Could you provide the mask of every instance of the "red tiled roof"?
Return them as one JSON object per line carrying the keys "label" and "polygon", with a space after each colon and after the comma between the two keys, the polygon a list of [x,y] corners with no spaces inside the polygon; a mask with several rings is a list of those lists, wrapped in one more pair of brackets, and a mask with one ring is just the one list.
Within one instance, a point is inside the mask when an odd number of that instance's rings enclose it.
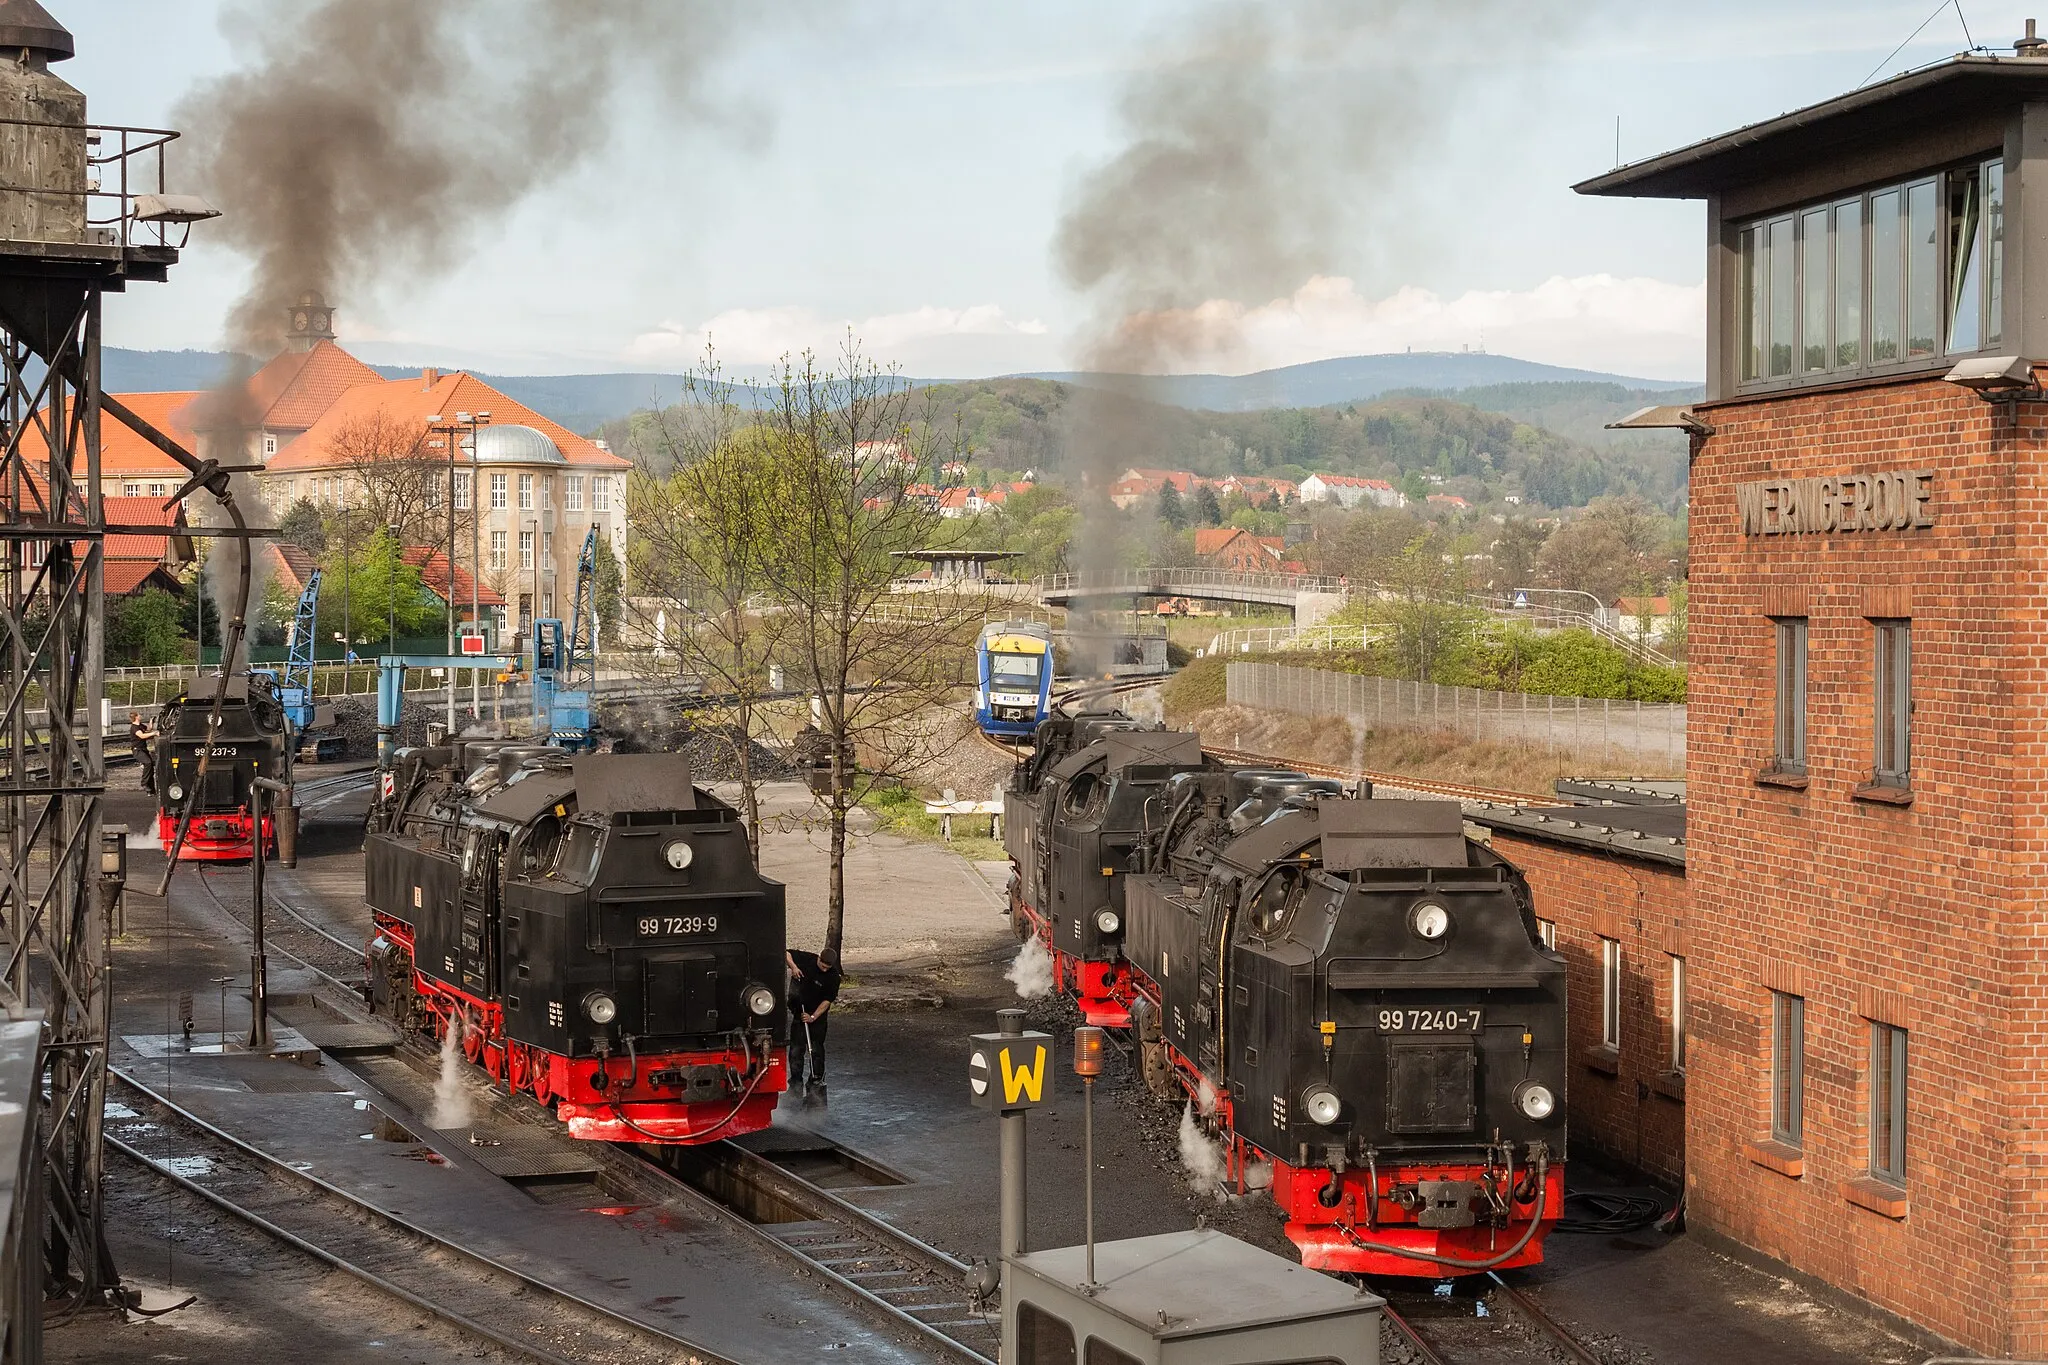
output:
{"label": "red tiled roof", "polygon": [[103,595],[110,597],[126,596],[152,584],[169,589],[175,582],[164,568],[159,561],[147,559],[108,559],[103,566]]}
{"label": "red tiled roof", "polygon": [[273,577],[282,576],[291,588],[301,592],[317,564],[311,553],[301,546],[289,542],[276,541],[265,544],[266,561]]}
{"label": "red tiled roof", "polygon": [[493,425],[525,425],[540,431],[554,441],[571,466],[607,471],[622,471],[631,468],[631,462],[603,449],[468,374],[450,374],[427,381],[426,376],[354,386],[340,395],[315,422],[267,463],[267,472],[282,473],[333,468],[330,447],[338,431],[348,424],[378,415],[425,431],[429,417],[439,415],[451,422],[458,411],[491,412]]}
{"label": "red tiled roof", "polygon": [[381,375],[330,340],[322,339],[306,352],[284,351],[249,377],[248,390],[260,415],[258,425],[271,430],[302,431],[312,426],[347,390],[361,385],[385,383]]}
{"label": "red tiled roof", "polygon": [[[403,562],[420,570],[422,585],[444,602],[448,600],[449,562],[445,551],[412,545],[401,552]],[[459,608],[474,599],[484,606],[505,606],[505,598],[489,586],[475,583],[469,570],[457,563],[454,572],[455,602]]]}

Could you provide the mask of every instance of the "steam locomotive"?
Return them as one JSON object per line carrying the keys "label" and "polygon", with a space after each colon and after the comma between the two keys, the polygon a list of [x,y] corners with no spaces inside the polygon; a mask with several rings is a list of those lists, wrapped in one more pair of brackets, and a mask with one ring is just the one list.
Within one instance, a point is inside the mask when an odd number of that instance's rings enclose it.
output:
{"label": "steam locomotive", "polygon": [[1053,953],[1057,979],[1092,1022],[1131,1029],[1147,1083],[1161,1096],[1188,1096],[1227,1145],[1228,1171],[1240,1191],[1268,1184],[1306,1266],[1342,1272],[1439,1278],[1536,1263],[1562,1209],[1565,1148],[1566,997],[1564,960],[1541,945],[1526,880],[1513,866],[1465,835],[1457,803],[1380,799],[1296,772],[1223,766],[1204,757],[1197,737],[1101,712],[1047,720],[1005,795],[1014,924]]}
{"label": "steam locomotive", "polygon": [[[255,839],[250,783],[259,776],[289,782],[292,760],[284,710],[273,684],[261,675],[197,677],[188,689],[161,708],[155,724],[159,737],[152,749],[159,839],[168,852],[174,845],[179,822],[188,808],[193,813],[177,857],[181,860],[213,861],[250,859]],[[266,854],[275,850],[275,824],[266,808],[262,833]],[[208,729],[216,699],[221,709],[218,728]]]}
{"label": "steam locomotive", "polygon": [[738,811],[695,785],[681,755],[574,755],[556,748],[470,741],[398,752],[366,819],[366,892],[375,925],[367,956],[371,1008],[406,1029],[458,1045],[495,1079],[553,1108],[572,1136],[592,1140],[694,1144],[767,1128],[786,1079],[785,888],[758,874]]}

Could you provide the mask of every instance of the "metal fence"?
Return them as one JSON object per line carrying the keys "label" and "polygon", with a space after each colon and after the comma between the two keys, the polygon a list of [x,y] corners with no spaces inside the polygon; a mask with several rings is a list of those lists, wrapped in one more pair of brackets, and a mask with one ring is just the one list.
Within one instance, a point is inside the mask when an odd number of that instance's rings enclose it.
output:
{"label": "metal fence", "polygon": [[1479,742],[1543,748],[1583,759],[1589,771],[1627,762],[1674,771],[1684,768],[1686,705],[1512,693],[1280,665],[1232,662],[1226,667],[1228,703],[1312,717],[1337,716],[1371,726],[1450,732]]}

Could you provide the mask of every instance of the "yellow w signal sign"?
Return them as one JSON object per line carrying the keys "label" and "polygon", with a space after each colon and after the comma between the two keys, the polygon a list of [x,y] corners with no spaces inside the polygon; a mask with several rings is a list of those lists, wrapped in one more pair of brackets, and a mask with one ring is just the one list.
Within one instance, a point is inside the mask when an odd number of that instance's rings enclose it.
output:
{"label": "yellow w signal sign", "polygon": [[1041,1105],[1049,1100],[1047,1081],[1051,1036],[1040,1031],[1015,1034],[979,1034],[970,1036],[969,1083],[971,1099],[977,1106],[997,1111],[1013,1112]]}

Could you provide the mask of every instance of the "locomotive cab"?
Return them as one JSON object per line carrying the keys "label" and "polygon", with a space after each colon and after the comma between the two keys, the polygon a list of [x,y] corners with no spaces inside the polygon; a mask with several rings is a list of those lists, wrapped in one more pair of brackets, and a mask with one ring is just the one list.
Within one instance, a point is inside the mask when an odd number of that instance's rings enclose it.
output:
{"label": "locomotive cab", "polygon": [[[188,810],[192,813],[179,854],[180,860],[237,860],[250,858],[254,847],[252,783],[258,776],[289,781],[290,767],[284,710],[271,680],[260,674],[196,677],[186,691],[161,707],[157,719],[158,738],[152,757],[158,803],[158,835],[166,851],[176,842],[178,824]],[[262,835],[266,853],[275,847],[274,819],[266,813]],[[211,724],[216,703],[219,709],[218,727]]]}

